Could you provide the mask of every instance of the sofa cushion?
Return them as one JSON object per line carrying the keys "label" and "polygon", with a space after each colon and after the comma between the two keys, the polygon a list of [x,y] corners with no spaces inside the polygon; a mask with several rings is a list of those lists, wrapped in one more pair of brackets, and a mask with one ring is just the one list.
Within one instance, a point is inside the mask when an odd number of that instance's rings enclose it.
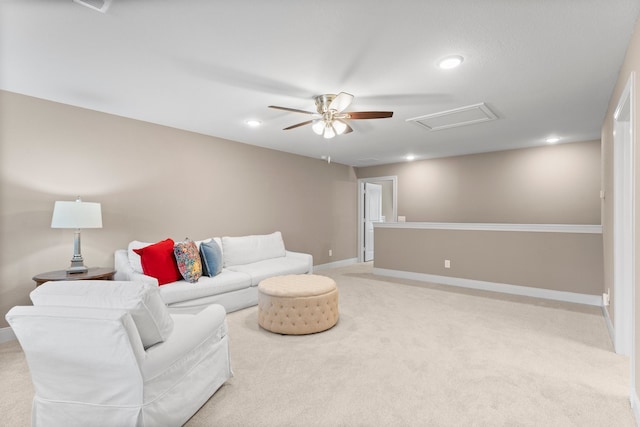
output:
{"label": "sofa cushion", "polygon": [[251,287],[251,277],[244,273],[231,271],[224,269],[221,273],[213,277],[204,276],[200,278],[197,284],[191,284],[184,281],[180,281],[168,284],[161,287],[159,289],[162,300],[167,304],[186,301],[224,293]]}
{"label": "sofa cushion", "polygon": [[215,276],[221,272],[223,263],[222,252],[219,245],[213,240],[206,242],[202,242],[200,246],[200,252],[203,268],[203,275],[212,277]]}
{"label": "sofa cushion", "polygon": [[161,285],[183,279],[178,268],[174,253],[174,241],[171,239],[167,239],[139,249],[133,249],[134,252],[140,255],[143,273],[146,275],[154,277],[158,280],[158,284]]}
{"label": "sofa cushion", "polygon": [[286,256],[284,257],[274,258],[245,265],[240,265],[229,267],[230,270],[247,274],[251,277],[251,285],[256,286],[263,280],[267,278],[280,275],[299,274],[307,273],[309,269],[308,261],[302,258],[298,258]]}
{"label": "sofa cushion", "polygon": [[134,272],[142,274],[144,273],[142,268],[141,259],[140,255],[135,252],[134,253],[134,249],[140,249],[144,247],[148,246],[152,244],[152,242],[142,242],[137,240],[135,241],[131,241],[128,246],[127,253],[130,265]]}
{"label": "sofa cushion", "polygon": [[285,246],[280,231],[267,235],[256,235],[237,237],[222,237],[222,247],[224,254],[224,267],[249,264],[260,261],[273,258],[284,257],[286,254]]}
{"label": "sofa cushion", "polygon": [[87,281],[68,281],[48,282],[35,289],[30,295],[33,304],[37,306],[62,306],[121,309],[128,311],[136,325],[142,342],[145,348],[166,340],[173,330],[173,320],[160,296],[156,286],[139,282],[86,280]]}
{"label": "sofa cushion", "polygon": [[198,249],[196,245],[193,241],[188,240],[183,242],[176,242],[173,249],[179,271],[182,277],[185,280],[191,283],[196,283],[203,273],[202,265]]}

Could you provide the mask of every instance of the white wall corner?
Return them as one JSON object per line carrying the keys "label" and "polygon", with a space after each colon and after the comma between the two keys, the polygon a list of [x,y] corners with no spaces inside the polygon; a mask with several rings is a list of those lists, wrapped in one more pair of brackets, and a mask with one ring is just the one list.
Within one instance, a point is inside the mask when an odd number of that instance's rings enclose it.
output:
{"label": "white wall corner", "polygon": [[14,333],[10,327],[6,327],[4,328],[0,328],[0,343],[11,341],[16,339],[16,337]]}

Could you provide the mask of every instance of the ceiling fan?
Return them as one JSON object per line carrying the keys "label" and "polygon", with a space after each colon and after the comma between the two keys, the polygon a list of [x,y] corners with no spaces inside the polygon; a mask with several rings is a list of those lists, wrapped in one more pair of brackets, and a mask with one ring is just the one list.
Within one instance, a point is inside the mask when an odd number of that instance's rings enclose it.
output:
{"label": "ceiling fan", "polygon": [[282,130],[289,130],[305,125],[312,124],[312,128],[315,133],[329,139],[339,135],[349,133],[354,131],[345,120],[389,118],[393,116],[393,112],[387,111],[343,112],[352,102],[354,96],[345,92],[340,92],[338,95],[332,94],[319,95],[314,98],[318,113],[297,109],[270,105],[269,108],[312,115],[312,119],[285,128]]}

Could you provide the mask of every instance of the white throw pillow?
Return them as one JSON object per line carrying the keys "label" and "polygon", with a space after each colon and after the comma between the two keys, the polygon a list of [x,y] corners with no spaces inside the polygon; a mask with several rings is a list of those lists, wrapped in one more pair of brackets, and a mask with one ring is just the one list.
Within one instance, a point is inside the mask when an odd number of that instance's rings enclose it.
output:
{"label": "white throw pillow", "polygon": [[224,266],[244,265],[268,259],[277,258],[286,256],[286,252],[281,233],[278,231],[268,235],[256,235],[237,237],[222,237],[222,246],[224,262]]}
{"label": "white throw pillow", "polygon": [[173,320],[160,296],[158,287],[147,283],[122,281],[105,281],[93,280],[79,281],[68,281],[48,282],[36,288],[30,295],[32,301],[35,306],[61,306],[124,309],[128,311],[136,325],[144,347],[147,348],[159,342],[166,340],[173,330]]}

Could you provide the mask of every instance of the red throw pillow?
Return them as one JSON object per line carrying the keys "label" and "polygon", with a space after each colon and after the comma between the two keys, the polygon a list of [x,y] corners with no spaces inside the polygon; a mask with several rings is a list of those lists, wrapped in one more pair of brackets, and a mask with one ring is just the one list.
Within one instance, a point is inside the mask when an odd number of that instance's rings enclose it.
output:
{"label": "red throw pillow", "polygon": [[144,274],[156,278],[160,286],[161,285],[177,281],[182,279],[174,254],[174,241],[171,239],[167,239],[140,249],[134,249],[134,252],[141,256],[141,263]]}

